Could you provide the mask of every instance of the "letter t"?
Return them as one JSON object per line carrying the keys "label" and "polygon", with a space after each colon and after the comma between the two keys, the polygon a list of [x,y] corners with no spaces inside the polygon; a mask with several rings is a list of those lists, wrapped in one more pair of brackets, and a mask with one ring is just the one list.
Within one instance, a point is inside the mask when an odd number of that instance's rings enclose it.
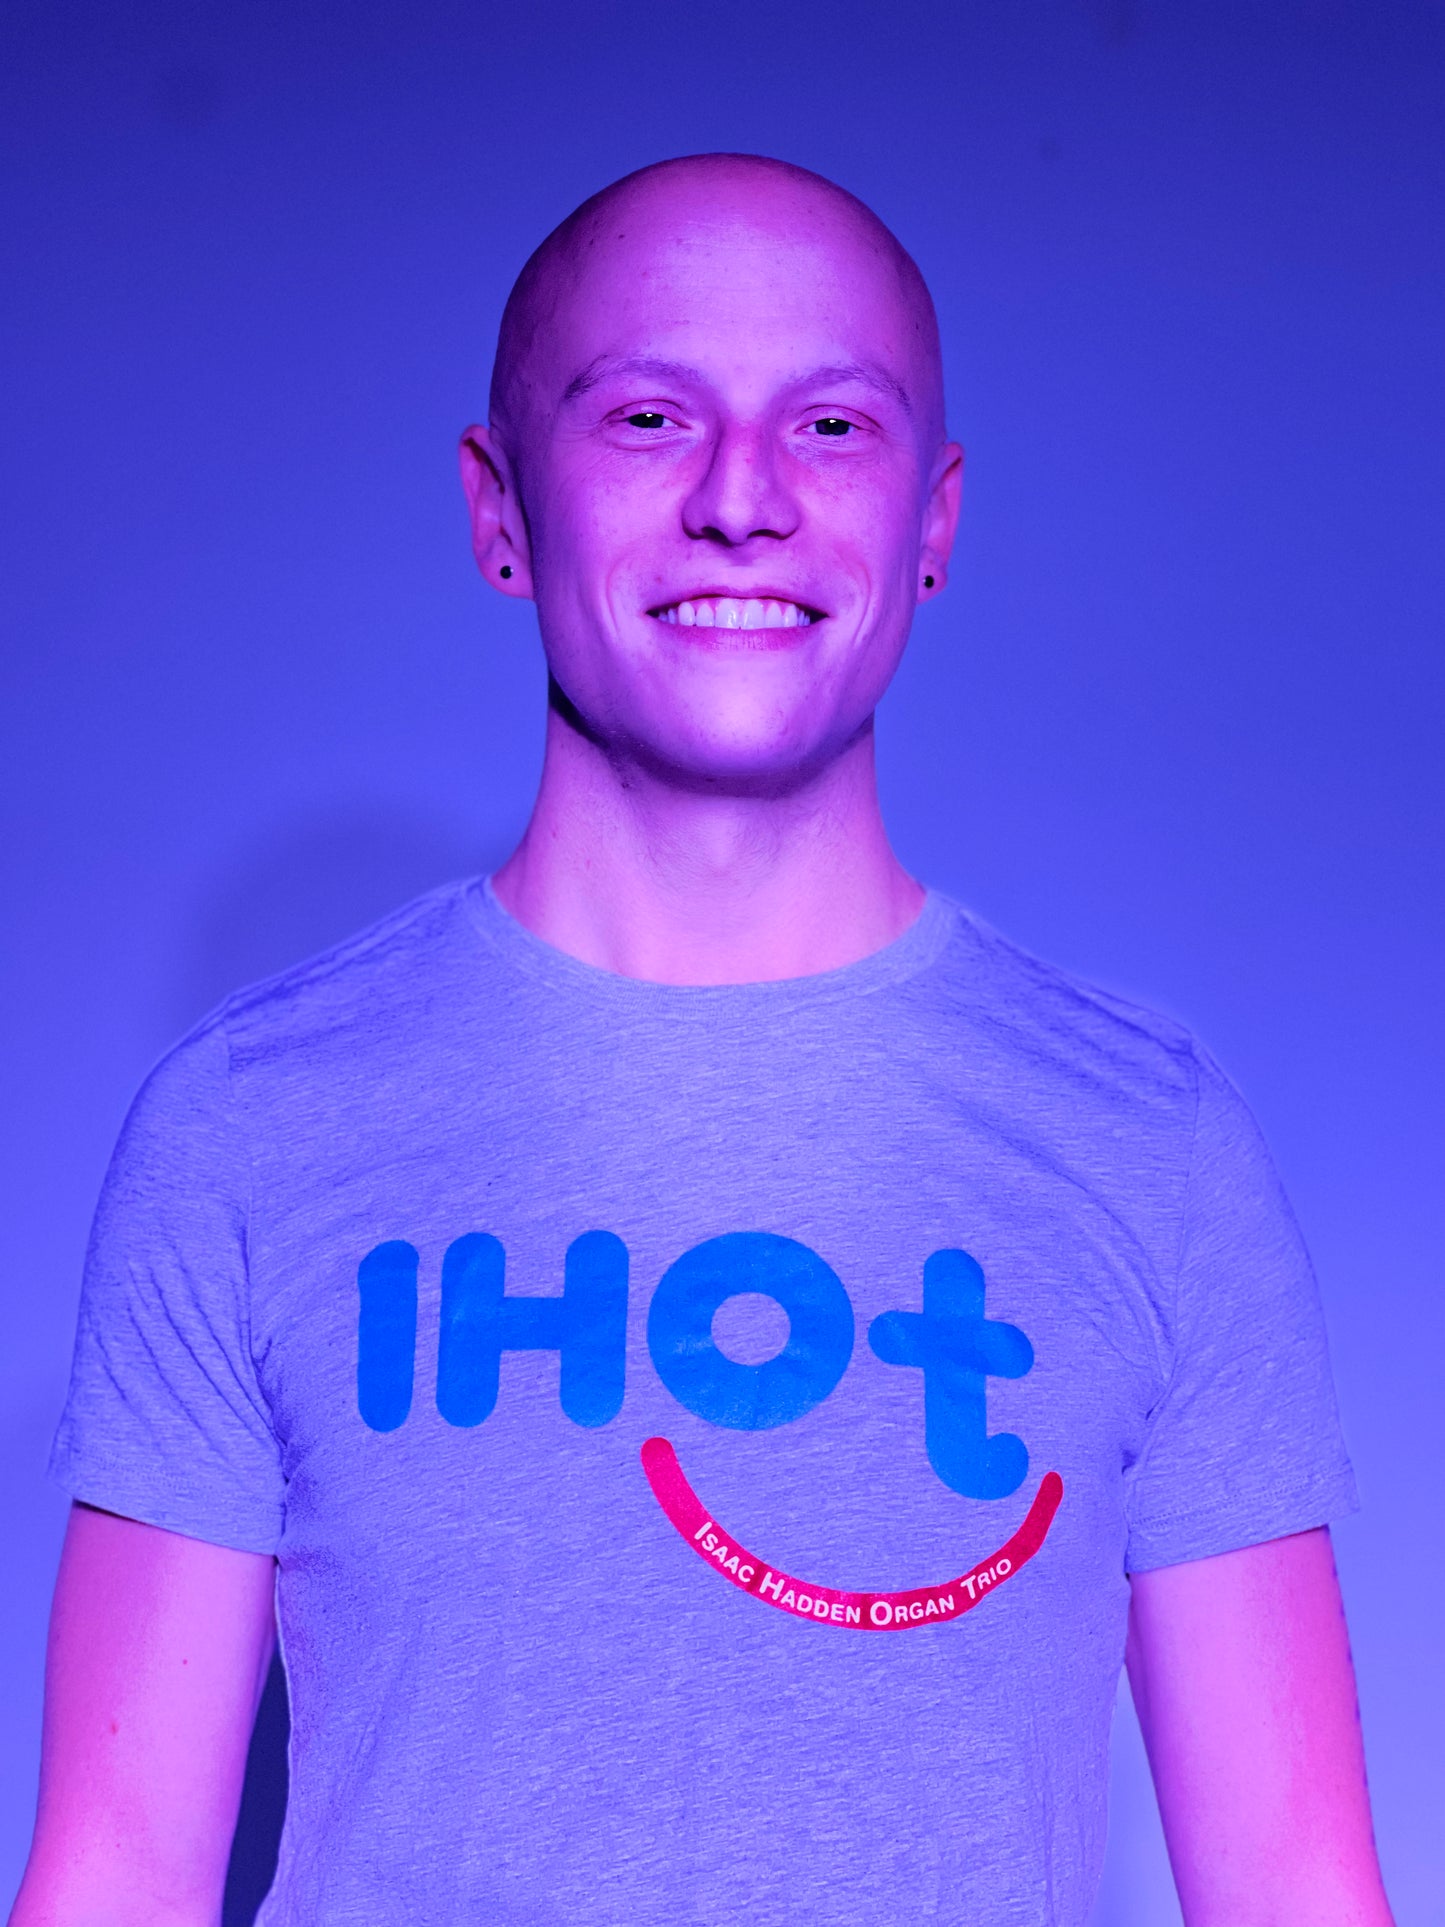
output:
{"label": "letter t", "polygon": [[986,1377],[1022,1377],[1034,1363],[1031,1342],[1017,1326],[985,1318],[983,1270],[964,1250],[941,1250],[929,1256],[923,1270],[923,1312],[888,1311],[871,1320],[869,1345],[882,1362],[922,1370],[924,1377],[925,1441],[929,1461],[944,1484],[967,1497],[985,1500],[1007,1497],[1024,1481],[1029,1454],[1020,1437],[1009,1433],[987,1435]]}

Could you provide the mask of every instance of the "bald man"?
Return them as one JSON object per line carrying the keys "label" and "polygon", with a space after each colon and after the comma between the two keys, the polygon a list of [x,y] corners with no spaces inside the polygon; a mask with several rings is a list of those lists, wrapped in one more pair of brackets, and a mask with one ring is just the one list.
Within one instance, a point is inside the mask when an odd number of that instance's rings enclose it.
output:
{"label": "bald man", "polygon": [[1181,1029],[1030,959],[899,867],[877,811],[872,722],[920,602],[943,592],[959,502],[960,450],[945,438],[936,321],[918,269],[871,212],[821,179],[775,162],[717,155],[644,169],[582,206],[527,263],[503,318],[490,418],[461,444],[477,560],[495,590],[535,601],[551,677],[544,773],[528,832],[496,876],[435,892],[354,941],[230,1002],[167,1057],[136,1100],[100,1204],[55,1471],[76,1500],[55,1600],[39,1822],[19,1927],[209,1927],[216,1919],[254,1708],[278,1617],[293,1706],[291,1795],[268,1927],[919,1927],[1085,1927],[1101,1863],[1110,1708],[1127,1657],[1189,1927],[1379,1927],[1389,1919],[1373,1851],[1349,1658],[1326,1525],[1353,1503],[1309,1267],[1257,1133],[1232,1086]]}

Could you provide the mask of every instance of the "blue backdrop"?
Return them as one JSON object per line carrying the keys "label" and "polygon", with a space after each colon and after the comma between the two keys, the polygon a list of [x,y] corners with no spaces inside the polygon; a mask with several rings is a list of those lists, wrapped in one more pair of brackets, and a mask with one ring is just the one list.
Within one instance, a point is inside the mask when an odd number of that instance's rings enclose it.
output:
{"label": "blue backdrop", "polygon": [[[488,596],[473,577],[452,461],[456,429],[483,408],[493,331],[509,281],[539,235],[596,185],[654,157],[718,147],[765,150],[822,170],[871,201],[920,259],[941,307],[953,424],[970,451],[961,567],[948,596],[927,610],[880,727],[887,808],[903,858],[1032,948],[1193,1023],[1245,1089],[1271,1138],[1319,1264],[1365,1511],[1338,1532],[1385,1867],[1402,1927],[1445,1922],[1441,1458],[1441,907],[1442,149],[1445,13],[1432,0],[895,0],[693,5],[233,0],[226,6],[11,0],[0,26],[0,241],[9,382],[4,403],[4,1108],[0,1657],[0,1902],[14,1889],[33,1812],[44,1620],[64,1507],[40,1474],[62,1392],[86,1220],[127,1097],[166,1042],[235,983],[284,965],[440,879],[496,860],[522,825],[539,760],[543,682],[530,609]],[[1103,1923],[1150,1927],[1176,1920],[1137,1737],[1123,1712]]]}

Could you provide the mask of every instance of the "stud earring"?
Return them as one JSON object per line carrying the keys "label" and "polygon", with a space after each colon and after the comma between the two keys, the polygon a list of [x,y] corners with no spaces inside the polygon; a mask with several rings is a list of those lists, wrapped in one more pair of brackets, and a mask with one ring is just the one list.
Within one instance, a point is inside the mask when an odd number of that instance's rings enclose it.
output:
{"label": "stud earring", "polygon": [[510,579],[513,574],[513,568],[509,565],[502,565],[499,572],[503,579]]}
{"label": "stud earring", "polygon": [[934,586],[935,580],[934,576],[930,575],[925,575],[923,579],[923,587],[930,589]]}

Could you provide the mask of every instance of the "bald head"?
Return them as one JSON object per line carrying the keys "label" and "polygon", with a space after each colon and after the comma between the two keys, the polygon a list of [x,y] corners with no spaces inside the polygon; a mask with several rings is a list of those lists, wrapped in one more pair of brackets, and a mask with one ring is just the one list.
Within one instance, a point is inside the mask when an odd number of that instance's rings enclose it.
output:
{"label": "bald head", "polygon": [[889,229],[858,198],[810,171],[762,156],[711,154],[660,162],[627,176],[586,200],[541,243],[520,273],[504,311],[491,387],[491,420],[523,467],[532,428],[587,374],[585,367],[570,369],[567,355],[572,315],[581,307],[606,311],[624,290],[635,308],[654,287],[661,304],[669,299],[664,261],[680,254],[726,251],[730,235],[755,249],[761,238],[779,260],[794,255],[801,287],[818,286],[820,300],[835,299],[838,284],[855,290],[857,311],[879,336],[880,362],[899,386],[922,441],[932,448],[943,438],[943,393],[937,323],[931,298],[919,269]]}
{"label": "bald head", "polygon": [[464,433],[460,458],[478,564],[500,593],[534,600],[555,695],[548,744],[575,739],[680,782],[690,793],[755,795],[802,783],[867,739],[871,716],[907,641],[914,608],[943,592],[959,503],[962,450],[944,440],[939,344],[932,303],[916,266],[889,231],[855,198],[809,172],[755,156],[711,155],[664,163],[627,177],[583,205],[546,240],[523,270],[505,310],[489,422]]}

